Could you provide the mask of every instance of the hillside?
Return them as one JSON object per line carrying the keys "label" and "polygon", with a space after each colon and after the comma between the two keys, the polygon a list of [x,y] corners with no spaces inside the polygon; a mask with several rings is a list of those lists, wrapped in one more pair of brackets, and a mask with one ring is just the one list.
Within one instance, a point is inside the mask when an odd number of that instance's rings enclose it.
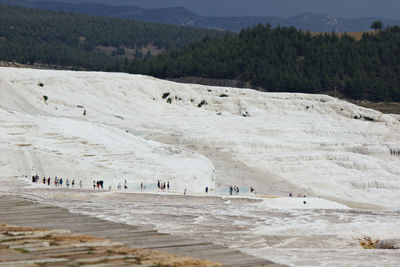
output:
{"label": "hillside", "polygon": [[140,21],[152,22],[170,24],[180,26],[190,26],[200,28],[218,29],[238,32],[248,27],[252,27],[260,23],[265,24],[269,23],[274,27],[280,26],[295,27],[300,30],[315,32],[359,32],[369,30],[372,22],[377,20],[381,20],[385,26],[400,25],[400,21],[372,17],[352,19],[347,19],[321,14],[303,13],[295,16],[285,17],[268,16],[266,17],[251,17],[247,16],[241,17],[212,17],[200,16],[185,8],[181,7],[173,7],[152,9],[148,9],[125,5],[123,6],[114,6],[95,3],[67,3],[51,1],[35,1],[35,2],[20,0],[0,0],[1,3],[59,11],[71,12],[99,16],[107,16],[117,18],[125,18]]}
{"label": "hillside", "polygon": [[176,51],[143,61],[135,61],[128,71],[135,73],[140,73],[168,79],[183,79],[183,77],[198,77],[210,79],[236,80],[241,81],[238,85],[250,84],[252,88],[268,91],[281,92],[296,92],[315,93],[329,91],[336,91],[346,98],[362,100],[364,99],[376,102],[383,101],[400,101],[400,54],[398,49],[400,45],[400,27],[389,27],[376,33],[365,33],[358,41],[348,35],[338,35],[334,33],[320,34],[299,31],[294,28],[273,28],[269,25],[259,26],[241,31],[239,35],[227,35],[223,38],[215,39],[207,38],[180,51]]}
{"label": "hillside", "polygon": [[0,60],[11,61],[16,61],[20,63],[42,63],[76,67],[94,70],[121,70],[124,63],[123,58],[140,58],[167,51],[182,48],[195,41],[200,40],[207,36],[211,37],[222,36],[222,32],[216,31],[132,21],[132,20],[110,18],[25,8],[12,6],[0,5]]}
{"label": "hillside", "polygon": [[71,177],[84,181],[85,188],[90,188],[94,177],[100,177],[115,188],[117,183],[127,179],[129,184],[138,183],[154,184],[157,180],[169,181],[174,192],[182,193],[185,187],[191,193],[201,193],[207,185],[216,192],[224,192],[229,185],[236,185],[242,188],[254,186],[259,194],[286,196],[290,192],[333,199],[350,206],[397,207],[400,169],[400,125],[399,118],[361,107],[328,96],[286,93],[263,93],[252,90],[181,84],[160,80],[147,76],[116,73],[58,71],[5,68],[0,68],[0,136],[3,141],[0,147],[0,170],[3,177],[18,177],[22,174],[30,175]]}

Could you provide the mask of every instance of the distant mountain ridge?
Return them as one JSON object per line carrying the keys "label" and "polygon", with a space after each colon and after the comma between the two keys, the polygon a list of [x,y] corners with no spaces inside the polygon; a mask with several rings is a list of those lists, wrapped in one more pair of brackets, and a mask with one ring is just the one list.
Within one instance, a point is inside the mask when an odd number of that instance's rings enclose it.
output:
{"label": "distant mountain ridge", "polygon": [[190,26],[200,28],[206,28],[226,30],[237,32],[245,28],[253,26],[260,23],[264,24],[269,23],[274,27],[279,26],[293,26],[300,30],[307,30],[313,32],[358,32],[370,30],[370,26],[373,21],[378,20],[382,21],[385,26],[400,25],[400,21],[378,18],[369,18],[347,19],[320,14],[303,13],[296,16],[288,17],[284,18],[271,16],[272,17],[205,17],[198,15],[183,7],[175,7],[152,9],[146,9],[133,6],[116,6],[94,3],[85,3],[75,4],[50,1],[36,2],[32,2],[24,0],[0,0],[0,4],[15,5],[43,9],[79,13],[98,16],[107,16],[111,17],[131,19],[140,21],[162,23],[183,26]]}

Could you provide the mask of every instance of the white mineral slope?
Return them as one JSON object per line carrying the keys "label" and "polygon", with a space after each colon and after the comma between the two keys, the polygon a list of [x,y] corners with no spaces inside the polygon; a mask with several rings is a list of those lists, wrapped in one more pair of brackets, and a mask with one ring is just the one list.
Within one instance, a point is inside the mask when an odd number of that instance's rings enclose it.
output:
{"label": "white mineral slope", "polygon": [[[397,208],[400,204],[400,123],[398,117],[363,108],[328,96],[285,93],[263,93],[252,90],[180,84],[145,76],[113,73],[80,72],[0,68],[0,170],[3,177],[36,173],[47,176],[62,176],[85,180],[88,185],[93,178],[101,177],[114,183],[125,179],[153,183],[156,179],[169,180],[173,189],[181,193],[185,187],[190,192],[202,192],[205,186],[220,188],[231,184],[243,187],[254,186],[259,194],[286,196],[290,192],[330,198],[345,204],[373,207]],[[209,104],[197,107],[203,99]],[[163,100],[162,95],[168,92],[169,96]],[[43,99],[44,95],[48,96],[47,104]],[[171,97],[171,104],[166,102]]]}

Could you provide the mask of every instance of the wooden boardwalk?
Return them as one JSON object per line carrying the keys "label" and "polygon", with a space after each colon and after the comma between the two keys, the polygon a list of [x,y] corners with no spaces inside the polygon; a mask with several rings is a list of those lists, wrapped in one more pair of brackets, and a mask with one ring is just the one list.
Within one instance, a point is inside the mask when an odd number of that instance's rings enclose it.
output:
{"label": "wooden boardwalk", "polygon": [[155,249],[164,252],[185,256],[207,260],[220,263],[224,266],[241,267],[266,266],[271,267],[286,266],[246,254],[239,251],[208,242],[174,236],[168,234],[160,233],[153,228],[133,226],[115,222],[108,221],[97,218],[79,214],[73,214],[62,208],[51,206],[11,197],[0,197],[0,223],[30,227],[41,227],[55,229],[67,229],[74,233],[94,236],[106,238],[113,241],[117,241],[135,248],[142,248]]}

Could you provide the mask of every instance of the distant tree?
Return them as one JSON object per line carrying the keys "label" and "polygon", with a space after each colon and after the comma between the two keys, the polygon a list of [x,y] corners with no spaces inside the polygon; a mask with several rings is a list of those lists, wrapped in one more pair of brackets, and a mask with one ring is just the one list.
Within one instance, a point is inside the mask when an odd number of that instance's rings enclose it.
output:
{"label": "distant tree", "polygon": [[121,46],[117,48],[115,52],[116,55],[125,55],[125,51],[124,47]]}
{"label": "distant tree", "polygon": [[377,30],[379,30],[383,28],[383,23],[380,21],[374,21],[371,25],[370,29],[371,28],[372,28],[376,31]]}

